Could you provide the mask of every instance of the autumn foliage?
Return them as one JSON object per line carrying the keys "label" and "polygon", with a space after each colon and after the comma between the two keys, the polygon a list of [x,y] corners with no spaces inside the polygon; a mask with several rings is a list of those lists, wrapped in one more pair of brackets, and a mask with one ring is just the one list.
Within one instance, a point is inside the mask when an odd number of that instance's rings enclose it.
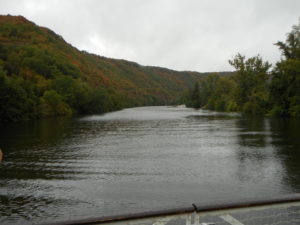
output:
{"label": "autumn foliage", "polygon": [[142,66],[136,63],[127,61],[107,58],[79,50],[64,41],[62,37],[47,28],[40,27],[20,16],[0,16],[0,121],[14,121],[32,119],[44,117],[78,114],[101,113],[119,109],[124,107],[173,104],[177,103],[183,91],[192,86],[195,81],[201,79],[201,74],[193,72],[179,72],[162,68]]}

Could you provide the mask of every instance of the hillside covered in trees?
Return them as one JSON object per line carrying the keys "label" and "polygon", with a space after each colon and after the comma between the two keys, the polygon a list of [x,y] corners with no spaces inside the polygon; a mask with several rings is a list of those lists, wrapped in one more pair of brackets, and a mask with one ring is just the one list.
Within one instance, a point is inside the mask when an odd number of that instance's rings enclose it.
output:
{"label": "hillside covered in trees", "polygon": [[65,42],[61,36],[46,28],[40,27],[20,16],[11,16],[0,16],[0,121],[18,121],[46,117],[79,114],[101,113],[128,107],[150,105],[164,105],[177,103],[184,90],[191,88],[196,81],[201,79],[203,74],[192,72],[179,72],[163,68],[143,66],[133,62],[107,58],[81,51]]}
{"label": "hillside covered in trees", "polygon": [[199,82],[196,82],[195,86],[185,96],[185,104],[190,107],[199,108],[203,108],[221,111],[238,111],[250,114],[289,117],[300,117],[300,20],[298,25],[293,26],[292,31],[288,34],[285,42],[280,41],[274,44],[278,47],[282,54],[282,59],[273,66],[268,62],[263,60],[259,55],[247,59],[239,53],[229,62],[236,70],[234,74],[230,76],[209,75]]}

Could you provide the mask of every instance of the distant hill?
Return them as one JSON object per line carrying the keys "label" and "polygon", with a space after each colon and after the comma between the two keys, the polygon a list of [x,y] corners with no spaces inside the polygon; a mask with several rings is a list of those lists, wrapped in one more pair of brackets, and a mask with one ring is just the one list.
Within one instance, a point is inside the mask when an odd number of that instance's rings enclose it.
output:
{"label": "distant hill", "polygon": [[184,91],[193,86],[195,82],[208,73],[186,72],[180,72],[164,68],[146,66],[142,66],[134,62],[123,60],[107,58],[79,50],[65,42],[63,38],[47,28],[38,26],[21,16],[0,16],[0,106],[0,120],[21,120],[42,117],[74,114],[99,113],[118,109],[124,107],[151,105],[157,105],[176,104]]}

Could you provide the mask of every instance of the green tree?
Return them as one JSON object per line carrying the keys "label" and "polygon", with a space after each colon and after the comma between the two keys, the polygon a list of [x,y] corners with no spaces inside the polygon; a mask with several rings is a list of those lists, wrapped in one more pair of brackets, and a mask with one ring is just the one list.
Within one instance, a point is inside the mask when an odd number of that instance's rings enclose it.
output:
{"label": "green tree", "polygon": [[235,101],[234,100],[234,91],[236,84],[232,78],[230,77],[219,77],[216,81],[214,90],[213,91],[207,103],[206,108],[219,111],[236,111],[237,109],[237,105]]}
{"label": "green tree", "polygon": [[268,109],[268,98],[269,86],[268,82],[270,74],[269,75],[269,70],[272,66],[266,61],[265,63],[259,55],[257,56],[246,59],[244,55],[238,54],[231,60],[229,62],[236,70],[235,80],[237,84],[235,90],[235,102],[237,103],[238,109],[244,112],[254,114],[265,114]]}
{"label": "green tree", "polygon": [[211,74],[207,76],[200,82],[200,92],[201,106],[210,109],[215,109],[211,106],[214,104],[208,104],[211,103],[210,100],[210,99],[214,94],[217,87],[218,79],[219,81],[220,77],[218,74]]}
{"label": "green tree", "polygon": [[291,32],[287,34],[287,37],[285,43],[279,41],[274,45],[277,45],[281,51],[283,57],[280,62],[277,63],[273,71],[273,74],[271,86],[271,99],[273,106],[272,110],[270,112],[271,115],[282,116],[287,116],[300,117],[300,19],[298,25],[293,26]]}
{"label": "green tree", "polygon": [[54,79],[50,85],[51,89],[55,90],[58,94],[62,96],[64,102],[65,102],[72,108],[76,111],[78,110],[83,103],[82,104],[84,98],[85,98],[84,94],[83,86],[81,86],[79,82],[72,78],[68,76],[59,76],[58,78]]}
{"label": "green tree", "polygon": [[38,117],[39,113],[39,100],[36,96],[34,92],[34,88],[33,84],[21,78],[13,76],[14,77],[8,77],[3,69],[0,66],[0,121],[12,121],[25,120],[32,119]]}
{"label": "green tree", "polygon": [[83,113],[87,114],[98,113],[102,113],[110,111],[116,109],[113,104],[114,104],[112,99],[110,95],[105,91],[105,89],[99,87],[95,89],[91,89],[89,93],[88,101],[83,105],[82,109],[84,110]]}
{"label": "green tree", "polygon": [[192,107],[196,108],[200,108],[202,104],[201,103],[200,95],[199,84],[200,83],[196,82],[193,89],[190,94],[190,99]]}
{"label": "green tree", "polygon": [[41,103],[42,109],[42,113],[44,117],[61,116],[68,116],[72,115],[72,111],[70,107],[64,102],[62,96],[60,96],[57,92],[53,90],[48,90],[50,91],[46,91],[41,99],[42,105]]}

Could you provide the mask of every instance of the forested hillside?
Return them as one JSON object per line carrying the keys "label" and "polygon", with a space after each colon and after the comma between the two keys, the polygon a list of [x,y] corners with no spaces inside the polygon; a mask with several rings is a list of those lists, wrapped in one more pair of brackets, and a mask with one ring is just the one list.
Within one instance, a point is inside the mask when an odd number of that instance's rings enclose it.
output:
{"label": "forested hillside", "polygon": [[62,37],[47,28],[40,27],[20,16],[0,16],[0,121],[14,121],[64,115],[97,113],[101,113],[127,107],[149,105],[160,105],[177,103],[183,91],[192,86],[203,74],[192,72],[179,72],[162,68],[142,66],[136,63],[123,60],[119,60],[102,57],[79,50],[64,41]]}
{"label": "forested hillside", "polygon": [[275,44],[282,53],[282,58],[273,66],[268,62],[263,60],[259,55],[247,59],[244,55],[238,54],[228,62],[237,70],[233,75],[229,76],[210,75],[195,84],[194,88],[185,95],[185,102],[187,106],[198,108],[202,107],[208,109],[224,111],[240,111],[249,114],[255,114],[286,117],[300,117],[300,20],[298,25],[293,26],[292,31],[288,34],[285,42],[280,41]]}

